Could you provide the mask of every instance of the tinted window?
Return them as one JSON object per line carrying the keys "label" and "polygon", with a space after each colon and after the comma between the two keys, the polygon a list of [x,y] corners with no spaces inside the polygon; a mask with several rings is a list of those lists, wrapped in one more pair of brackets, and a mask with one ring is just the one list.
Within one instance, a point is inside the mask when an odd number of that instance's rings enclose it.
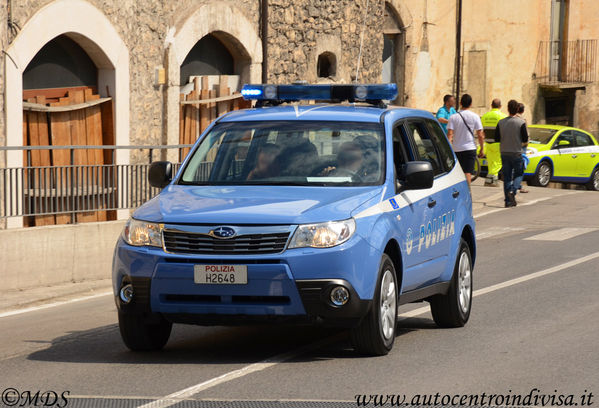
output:
{"label": "tinted window", "polygon": [[581,147],[594,145],[594,144],[589,136],[581,132],[579,132],[575,131],[574,133],[576,142],[576,146]]}
{"label": "tinted window", "polygon": [[410,122],[406,126],[410,136],[415,144],[417,160],[427,161],[431,163],[435,175],[443,173],[444,169],[442,165],[438,154],[433,142],[426,131],[423,123],[419,122]]}
{"label": "tinted window", "polygon": [[449,171],[454,168],[455,162],[453,151],[445,134],[442,129],[437,122],[431,120],[427,120],[426,124],[432,139],[434,143],[438,148],[440,156],[441,162],[445,165],[445,169]]}
{"label": "tinted window", "polygon": [[395,126],[393,133],[393,152],[395,171],[396,179],[401,171],[403,165],[409,160],[406,153],[405,146],[401,131],[403,124],[399,124]]}
{"label": "tinted window", "polygon": [[575,147],[575,140],[573,135],[571,131],[563,131],[557,138],[555,144],[554,142],[553,148],[555,148],[559,145],[560,141],[564,140],[569,142],[571,147]]}
{"label": "tinted window", "polygon": [[383,129],[379,123],[283,121],[265,121],[261,122],[243,122],[219,123],[202,140],[185,168],[181,180],[183,184],[214,185],[228,184],[243,185],[249,184],[270,185],[307,185],[352,186],[381,184],[384,179],[385,159]]}

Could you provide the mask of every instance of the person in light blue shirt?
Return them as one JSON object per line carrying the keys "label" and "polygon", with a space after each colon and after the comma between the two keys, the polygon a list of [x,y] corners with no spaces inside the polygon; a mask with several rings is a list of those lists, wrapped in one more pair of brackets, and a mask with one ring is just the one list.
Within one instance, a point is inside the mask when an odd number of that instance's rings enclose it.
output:
{"label": "person in light blue shirt", "polygon": [[447,132],[447,124],[449,120],[449,117],[456,113],[455,106],[456,101],[454,96],[449,94],[444,96],[443,100],[444,104],[437,112],[436,116],[442,127],[446,134]]}

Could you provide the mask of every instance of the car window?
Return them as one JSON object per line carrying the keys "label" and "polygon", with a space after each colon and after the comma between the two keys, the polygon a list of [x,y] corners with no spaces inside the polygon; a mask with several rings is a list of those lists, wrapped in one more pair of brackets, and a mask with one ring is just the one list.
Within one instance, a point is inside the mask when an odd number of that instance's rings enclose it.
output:
{"label": "car window", "polygon": [[572,131],[564,131],[558,136],[553,146],[554,150],[559,145],[560,141],[565,140],[569,142],[571,147],[575,146],[575,140]]}
{"label": "car window", "polygon": [[212,185],[231,184],[240,185],[251,184],[353,186],[383,184],[385,164],[384,133],[381,123],[286,121],[257,121],[253,122],[228,122],[216,124],[195,149],[182,174],[180,182],[184,184]]}
{"label": "car window", "polygon": [[402,130],[403,124],[399,123],[394,126],[393,133],[393,153],[395,172],[396,180],[400,174],[402,167],[409,159],[405,146],[405,141],[403,138]]}
{"label": "car window", "polygon": [[575,131],[574,132],[576,142],[576,146],[581,147],[594,145],[594,144],[589,136],[581,132]]}
{"label": "car window", "polygon": [[416,122],[412,121],[407,124],[407,130],[415,145],[417,157],[418,160],[427,161],[431,163],[433,170],[435,176],[444,172],[444,168],[440,160],[440,158],[436,148],[428,133],[426,132],[424,124],[421,122]]}
{"label": "car window", "polygon": [[441,161],[445,167],[445,171],[451,171],[455,164],[455,160],[454,156],[453,151],[445,134],[439,124],[435,121],[431,120],[428,120],[425,122],[428,129],[432,139],[434,143],[438,148],[439,153]]}

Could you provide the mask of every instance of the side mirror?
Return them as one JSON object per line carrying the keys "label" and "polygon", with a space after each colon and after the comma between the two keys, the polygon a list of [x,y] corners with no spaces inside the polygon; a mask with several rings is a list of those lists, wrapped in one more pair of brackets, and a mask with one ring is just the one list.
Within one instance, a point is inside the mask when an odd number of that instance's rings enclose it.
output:
{"label": "side mirror", "polygon": [[567,140],[560,140],[558,143],[558,148],[567,147],[569,147],[571,145],[569,141]]}
{"label": "side mirror", "polygon": [[433,169],[431,163],[427,161],[412,161],[414,162],[409,162],[403,165],[400,176],[400,180],[405,190],[410,190],[427,189],[433,187],[434,175]]}
{"label": "side mirror", "polygon": [[172,163],[167,161],[159,161],[151,163],[148,174],[148,179],[151,186],[158,188],[163,188],[171,182],[172,178]]}

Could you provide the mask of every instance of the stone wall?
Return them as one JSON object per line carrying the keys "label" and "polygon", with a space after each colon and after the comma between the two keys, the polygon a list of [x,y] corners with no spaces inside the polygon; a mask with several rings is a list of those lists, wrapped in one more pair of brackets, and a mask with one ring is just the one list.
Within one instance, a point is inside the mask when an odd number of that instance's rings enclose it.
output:
{"label": "stone wall", "polygon": [[357,62],[360,54],[360,40],[363,31],[363,39],[359,77],[360,82],[379,82],[382,64],[381,57],[383,36],[380,28],[383,20],[384,0],[326,0],[316,1],[308,0],[294,1],[291,8],[288,0],[271,0],[269,11],[268,66],[269,82],[286,83],[298,80],[317,81],[317,56],[327,51],[335,54],[337,61],[337,74],[331,79],[335,82],[348,83],[355,79]]}

